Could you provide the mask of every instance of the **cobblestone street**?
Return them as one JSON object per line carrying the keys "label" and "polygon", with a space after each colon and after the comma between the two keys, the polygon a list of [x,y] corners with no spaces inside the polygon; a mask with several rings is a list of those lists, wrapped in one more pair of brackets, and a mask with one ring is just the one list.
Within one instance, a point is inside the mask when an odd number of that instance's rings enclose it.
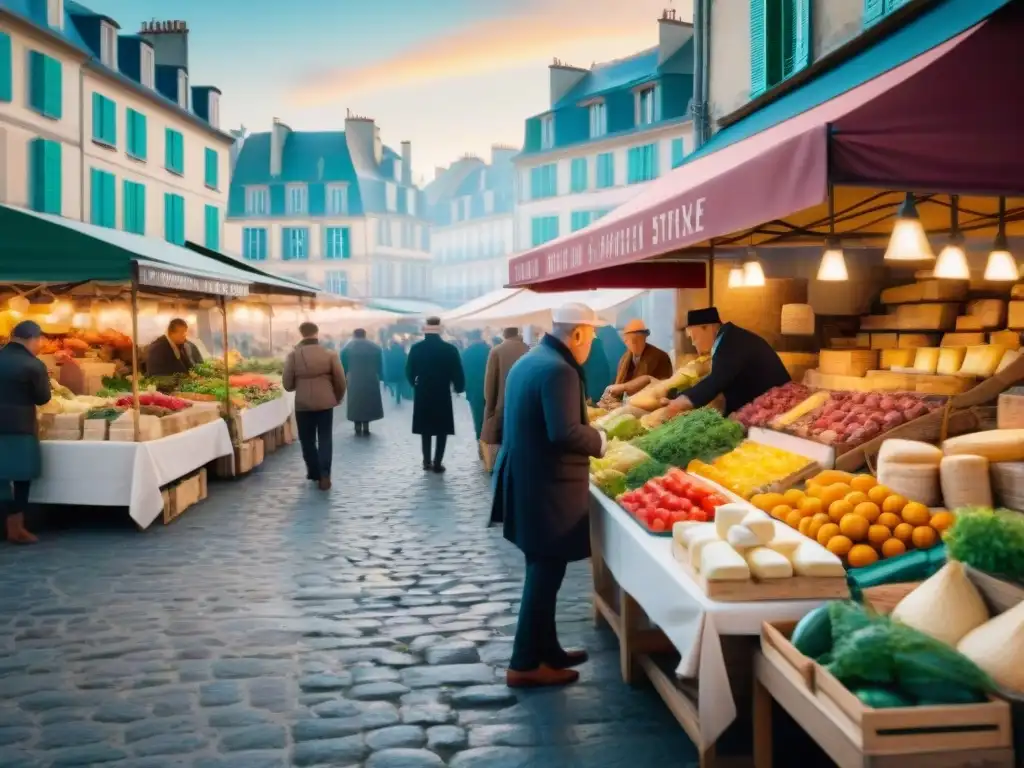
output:
{"label": "cobblestone street", "polygon": [[523,571],[517,551],[483,525],[489,509],[489,481],[476,458],[466,402],[457,400],[458,435],[450,444],[447,476],[424,475],[420,466],[419,439],[409,434],[410,404],[391,410],[370,439],[355,439],[347,422],[336,423],[335,490],[326,496],[306,483],[297,445],[274,454],[251,478],[212,485],[210,498],[167,528],[158,523],[148,531],[84,524],[47,532],[37,547],[0,550],[0,767],[106,765],[122,768],[276,768],[280,766],[365,766],[369,768],[553,768],[557,766],[688,766],[695,750],[650,687],[629,688],[620,681],[615,638],[590,624],[587,563],[572,566],[560,603],[561,634],[565,645],[584,645],[593,655],[576,686],[563,690],[513,694],[503,684]]}

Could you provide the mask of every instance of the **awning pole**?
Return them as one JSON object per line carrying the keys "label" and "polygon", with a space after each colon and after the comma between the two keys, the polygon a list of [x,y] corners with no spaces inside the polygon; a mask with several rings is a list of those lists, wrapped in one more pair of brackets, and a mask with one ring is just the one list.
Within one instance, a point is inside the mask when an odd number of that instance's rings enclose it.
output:
{"label": "awning pole", "polygon": [[711,307],[715,306],[714,295],[714,289],[715,255],[713,242],[709,242],[708,276],[708,291],[709,295],[708,306]]}
{"label": "awning pole", "polygon": [[139,389],[139,358],[138,354],[139,342],[138,303],[138,292],[137,281],[134,274],[131,283],[131,312],[132,334],[132,392],[134,419],[133,430],[133,438],[136,443],[140,442],[141,432],[141,411]]}
{"label": "awning pole", "polygon": [[232,424],[232,404],[230,392],[230,371],[229,354],[228,331],[227,299],[222,296],[219,300],[222,313],[223,358],[225,374],[224,372],[226,391],[225,412],[228,423]]}
{"label": "awning pole", "polygon": [[267,303],[268,317],[269,343],[270,349],[269,356],[274,357],[273,323],[273,306]]}

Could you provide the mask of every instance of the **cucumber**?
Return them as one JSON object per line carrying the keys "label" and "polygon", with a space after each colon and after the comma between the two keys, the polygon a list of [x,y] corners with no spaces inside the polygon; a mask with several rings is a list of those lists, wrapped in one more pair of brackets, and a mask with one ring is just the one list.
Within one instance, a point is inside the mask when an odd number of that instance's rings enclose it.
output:
{"label": "cucumber", "polygon": [[885,688],[875,687],[863,687],[852,691],[862,703],[869,707],[878,709],[889,708],[907,707],[914,706],[912,701],[893,691]]}
{"label": "cucumber", "polygon": [[914,697],[920,706],[947,705],[982,703],[987,700],[985,695],[980,691],[942,681],[926,682],[909,682],[900,680],[900,690]]}
{"label": "cucumber", "polygon": [[807,656],[815,659],[832,650],[833,640],[828,603],[813,610],[802,618],[796,626],[790,639],[791,642],[798,651]]}

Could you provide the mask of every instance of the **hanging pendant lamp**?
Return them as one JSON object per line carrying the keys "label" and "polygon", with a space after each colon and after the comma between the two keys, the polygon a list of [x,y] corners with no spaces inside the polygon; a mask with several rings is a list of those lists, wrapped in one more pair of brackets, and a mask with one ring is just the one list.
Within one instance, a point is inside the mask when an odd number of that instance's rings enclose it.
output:
{"label": "hanging pendant lamp", "polygon": [[754,249],[750,248],[748,251],[748,256],[743,265],[744,287],[763,287],[765,284],[765,275],[761,264]]}
{"label": "hanging pendant lamp", "polygon": [[1005,197],[999,197],[999,212],[998,229],[993,248],[989,255],[984,276],[985,281],[1002,282],[1016,282],[1019,277],[1019,270],[1016,262],[1009,249],[1005,231]]}
{"label": "hanging pendant lamp", "polygon": [[743,268],[739,266],[734,266],[730,268],[728,278],[728,288],[739,288],[744,287],[745,283],[744,272]]}
{"label": "hanging pendant lamp", "polygon": [[930,260],[935,258],[917,211],[913,193],[907,193],[898,213],[884,258],[889,261],[917,261]]}
{"label": "hanging pendant lamp", "polygon": [[849,277],[842,246],[834,231],[835,220],[834,211],[834,191],[830,184],[828,196],[829,236],[826,241],[826,247],[821,259],[817,276],[818,281],[847,281]]}
{"label": "hanging pendant lamp", "polygon": [[933,273],[933,277],[941,279],[964,280],[970,280],[970,271],[966,255],[962,246],[963,238],[959,230],[958,221],[958,195],[951,195],[951,232],[949,241],[938,256]]}

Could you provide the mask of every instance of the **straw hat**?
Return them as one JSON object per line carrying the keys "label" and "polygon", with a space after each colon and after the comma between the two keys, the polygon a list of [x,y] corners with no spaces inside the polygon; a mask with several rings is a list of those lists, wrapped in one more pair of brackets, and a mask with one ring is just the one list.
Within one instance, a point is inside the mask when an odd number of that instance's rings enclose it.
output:
{"label": "straw hat", "polygon": [[623,335],[632,334],[637,334],[645,336],[649,336],[651,332],[642,319],[638,318],[634,318],[626,324],[622,331]]}
{"label": "straw hat", "polygon": [[438,334],[442,333],[443,329],[440,318],[436,316],[433,316],[426,318],[425,324],[422,329],[425,334]]}

